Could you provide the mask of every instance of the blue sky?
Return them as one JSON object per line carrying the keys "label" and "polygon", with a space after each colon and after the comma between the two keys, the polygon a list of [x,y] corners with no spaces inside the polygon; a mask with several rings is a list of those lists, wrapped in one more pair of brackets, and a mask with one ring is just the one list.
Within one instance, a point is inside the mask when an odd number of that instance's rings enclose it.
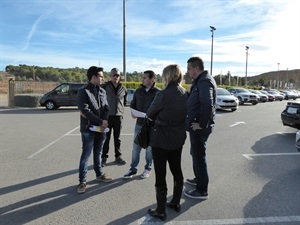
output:
{"label": "blue sky", "polygon": [[[245,76],[246,60],[246,53],[245,46],[249,46],[248,54],[248,76],[258,75],[265,72],[274,71],[281,70],[300,69],[300,1],[296,0],[200,0],[126,0],[126,71],[131,72],[151,69],[160,74],[165,66],[175,63],[180,65],[184,73],[186,72],[186,60],[192,56],[201,56],[205,62],[205,69],[210,71],[211,51],[211,32],[209,26],[217,27],[214,36],[213,75],[230,73],[235,76]],[[101,66],[107,71],[116,66],[123,71],[123,0],[1,0],[1,33],[0,54],[1,58],[0,71],[4,71],[7,65],[17,65],[22,64],[46,67],[72,68],[76,67],[87,68],[92,65]]]}

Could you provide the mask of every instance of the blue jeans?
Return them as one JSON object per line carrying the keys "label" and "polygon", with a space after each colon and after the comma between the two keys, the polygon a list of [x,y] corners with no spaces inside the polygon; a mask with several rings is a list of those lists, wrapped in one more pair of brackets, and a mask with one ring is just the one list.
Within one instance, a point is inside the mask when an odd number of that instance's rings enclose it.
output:
{"label": "blue jeans", "polygon": [[193,165],[193,170],[195,175],[196,181],[196,189],[201,193],[206,193],[208,190],[208,186],[209,180],[207,168],[206,157],[206,145],[208,138],[210,134],[202,134],[196,131],[196,132],[191,131],[190,134],[191,153],[192,157]]}
{"label": "blue jeans", "polygon": [[96,174],[96,177],[101,176],[104,174],[101,166],[102,160],[101,158],[103,145],[106,138],[106,134],[104,133],[92,132],[81,132],[82,144],[82,152],[80,160],[79,169],[79,182],[81,183],[86,182],[87,173],[88,169],[88,162],[92,151],[93,149],[93,160],[94,170]]}
{"label": "blue jeans", "polygon": [[[138,170],[138,165],[139,163],[141,150],[142,148],[138,145],[133,142],[132,157],[132,161],[130,167],[131,167],[130,170],[134,172],[137,172]],[[145,158],[146,162],[145,169],[150,170],[151,170],[152,164],[152,150],[150,146],[148,146],[145,150]],[[134,137],[136,136],[137,132],[141,129],[142,125],[136,124],[135,127],[134,133]]]}

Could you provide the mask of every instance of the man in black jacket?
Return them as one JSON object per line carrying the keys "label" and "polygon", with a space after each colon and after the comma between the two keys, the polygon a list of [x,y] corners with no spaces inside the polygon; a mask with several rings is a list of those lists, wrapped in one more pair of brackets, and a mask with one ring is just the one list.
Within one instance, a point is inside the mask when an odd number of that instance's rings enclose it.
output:
{"label": "man in black jacket", "polygon": [[102,130],[108,127],[108,117],[109,109],[107,101],[106,96],[105,90],[99,87],[103,80],[103,68],[94,66],[93,66],[88,69],[87,73],[87,77],[89,81],[86,85],[79,89],[77,96],[77,105],[80,112],[80,129],[82,141],[82,152],[80,160],[79,171],[79,184],[77,188],[77,193],[84,193],[86,190],[86,180],[88,168],[88,161],[93,149],[94,163],[94,170],[96,174],[96,179],[105,182],[110,182],[112,179],[106,176],[102,170],[101,164],[101,160],[102,148],[107,135],[103,132],[98,132],[90,130],[91,126],[101,127],[101,131]]}
{"label": "man in black jacket", "polygon": [[[135,91],[133,98],[129,107],[138,111],[146,113],[152,102],[156,94],[159,90],[155,85],[155,74],[152,70],[148,70],[143,72],[142,79],[142,83],[140,87]],[[132,155],[132,159],[129,171],[122,178],[131,178],[137,174],[140,157],[140,153],[142,148],[140,146],[133,142]],[[146,149],[146,157],[145,155],[146,163],[143,173],[142,172],[141,178],[145,178],[149,177],[151,172],[152,166],[152,150],[149,145]],[[141,128],[144,122],[144,118],[137,118],[132,114],[132,118],[136,119],[136,123],[134,133],[134,138],[138,132]]]}
{"label": "man in black jacket", "polygon": [[190,137],[191,152],[195,177],[194,179],[187,179],[187,182],[196,186],[196,189],[184,192],[185,195],[191,198],[200,199],[208,199],[208,184],[209,180],[206,161],[206,144],[209,136],[214,126],[216,97],[216,83],[213,77],[206,71],[204,71],[204,65],[203,60],[199,57],[192,57],[186,62],[188,63],[187,68],[189,76],[194,80],[189,94],[188,103],[188,108],[186,120],[186,128],[189,133]]}

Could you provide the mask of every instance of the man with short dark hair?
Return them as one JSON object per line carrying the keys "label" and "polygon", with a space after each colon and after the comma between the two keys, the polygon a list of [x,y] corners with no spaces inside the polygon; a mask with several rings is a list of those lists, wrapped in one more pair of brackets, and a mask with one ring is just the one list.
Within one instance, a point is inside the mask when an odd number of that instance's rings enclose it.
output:
{"label": "man with short dark hair", "polygon": [[88,161],[93,149],[94,170],[96,174],[96,179],[105,182],[109,182],[113,180],[106,176],[102,170],[101,161],[102,148],[107,135],[103,132],[98,132],[90,130],[90,126],[95,126],[100,127],[104,129],[108,127],[108,120],[109,107],[107,102],[105,90],[100,87],[100,85],[103,81],[103,68],[94,66],[91,66],[87,72],[88,84],[87,84],[80,88],[77,94],[77,105],[80,112],[80,128],[82,143],[82,152],[80,160],[79,169],[79,184],[77,187],[77,193],[84,193],[86,190],[86,180],[88,168]]}
{"label": "man with short dark hair", "polygon": [[107,98],[108,104],[110,108],[109,112],[108,123],[109,132],[107,133],[106,140],[103,147],[102,162],[102,166],[106,166],[108,156],[110,139],[111,138],[111,134],[113,131],[114,141],[115,159],[115,163],[122,165],[126,164],[126,161],[122,159],[121,144],[120,134],[121,134],[123,116],[124,112],[124,107],[127,101],[126,100],[127,92],[126,88],[120,81],[120,72],[118,68],[113,68],[110,73],[110,80],[102,86],[105,89]]}
{"label": "man with short dark hair", "polygon": [[197,187],[192,190],[183,192],[187,197],[204,200],[208,198],[208,185],[209,179],[207,170],[206,155],[206,143],[215,123],[216,97],[216,83],[213,77],[204,70],[204,65],[203,60],[199,57],[191,57],[187,62],[187,72],[193,80],[188,99],[188,108],[186,120],[186,128],[189,133],[190,138],[191,152],[193,164],[193,170],[196,178],[191,179],[187,179],[187,182]]}
{"label": "man with short dark hair", "polygon": [[[139,88],[135,92],[133,98],[131,102],[130,107],[138,111],[146,113],[152,102],[156,94],[159,90],[155,84],[155,74],[152,70],[148,70],[143,72],[142,79],[142,83]],[[127,173],[122,177],[127,179],[137,175],[139,161],[140,159],[141,147],[133,142],[132,155],[132,159],[131,163],[130,168]],[[141,174],[141,178],[147,178],[150,176],[152,168],[152,150],[150,145],[145,150],[145,155],[146,163],[143,173]],[[137,118],[132,114],[132,118],[136,119],[136,122],[134,132],[134,138],[138,132],[141,128],[144,122],[144,118]]]}

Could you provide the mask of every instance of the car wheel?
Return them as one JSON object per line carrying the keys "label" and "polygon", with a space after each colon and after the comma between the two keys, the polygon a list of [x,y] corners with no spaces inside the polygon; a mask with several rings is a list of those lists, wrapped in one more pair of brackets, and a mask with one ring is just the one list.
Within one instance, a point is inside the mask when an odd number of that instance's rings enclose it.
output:
{"label": "car wheel", "polygon": [[51,101],[47,101],[46,104],[46,108],[49,110],[53,110],[57,108],[57,107],[55,103],[56,102],[49,100]]}
{"label": "car wheel", "polygon": [[252,105],[255,105],[259,102],[252,102]]}
{"label": "car wheel", "polygon": [[236,111],[238,109],[231,109],[232,112]]}
{"label": "car wheel", "polygon": [[243,105],[245,103],[243,102],[241,97],[238,97],[239,105]]}

